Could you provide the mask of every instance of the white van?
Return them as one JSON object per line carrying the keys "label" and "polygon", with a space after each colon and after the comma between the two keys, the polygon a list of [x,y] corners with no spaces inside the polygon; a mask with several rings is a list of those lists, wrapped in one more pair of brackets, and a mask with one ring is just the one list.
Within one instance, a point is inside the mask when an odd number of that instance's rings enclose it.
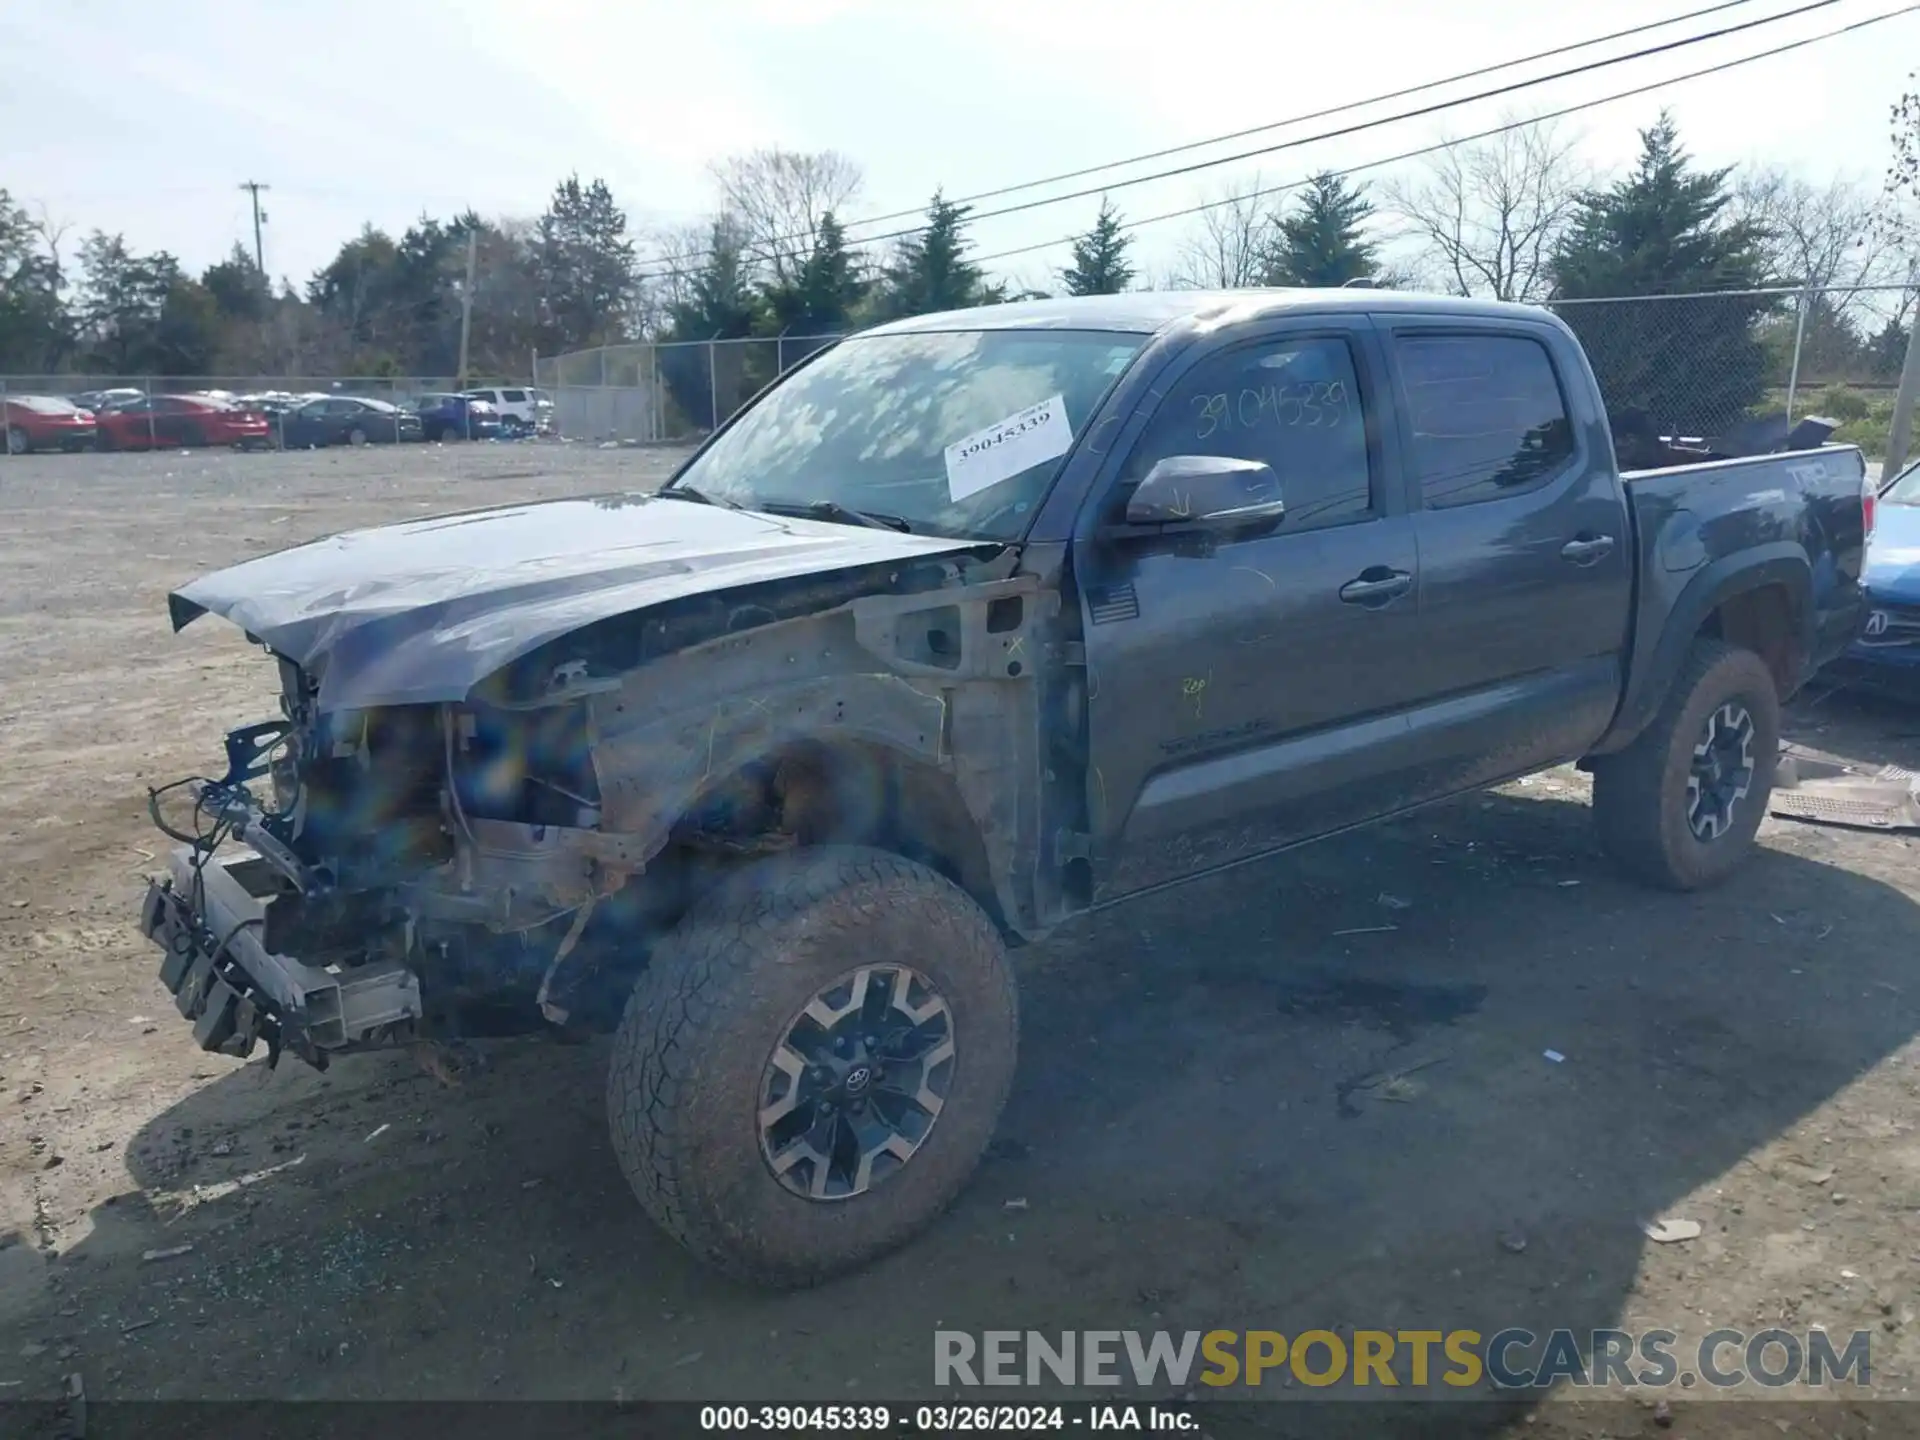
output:
{"label": "white van", "polygon": [[530,427],[538,434],[551,431],[554,407],[550,398],[542,391],[528,386],[484,389],[470,389],[463,392],[468,398],[488,402],[504,417]]}

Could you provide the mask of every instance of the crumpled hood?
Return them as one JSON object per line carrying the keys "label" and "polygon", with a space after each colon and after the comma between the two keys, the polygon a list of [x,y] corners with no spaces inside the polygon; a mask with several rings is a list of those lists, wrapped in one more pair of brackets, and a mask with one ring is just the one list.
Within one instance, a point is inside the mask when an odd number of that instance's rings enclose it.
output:
{"label": "crumpled hood", "polygon": [[320,670],[322,709],[460,700],[492,672],[549,641],[588,624],[687,597],[773,580],[981,548],[981,543],[722,509],[693,502],[621,495],[502,507],[349,532],[262,557],[202,577],[168,596],[175,631],[205,612],[224,617],[302,667]]}
{"label": "crumpled hood", "polygon": [[1883,504],[1877,507],[1874,532],[1869,543],[1862,583],[1871,594],[1885,600],[1920,605],[1920,506]]}

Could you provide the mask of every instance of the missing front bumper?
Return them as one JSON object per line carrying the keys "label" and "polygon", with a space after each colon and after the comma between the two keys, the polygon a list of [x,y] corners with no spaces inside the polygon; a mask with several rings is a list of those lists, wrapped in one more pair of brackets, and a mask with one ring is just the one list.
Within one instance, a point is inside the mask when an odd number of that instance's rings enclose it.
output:
{"label": "missing front bumper", "polygon": [[196,869],[192,847],[181,847],[169,857],[169,876],[150,881],[139,926],[164,952],[159,975],[203,1050],[246,1058],[263,1039],[274,1055],[282,1046],[323,1069],[330,1053],[382,1043],[410,1031],[422,1015],[419,981],[411,969],[392,963],[320,968],[268,950],[264,942],[272,871],[254,854],[209,858]]}

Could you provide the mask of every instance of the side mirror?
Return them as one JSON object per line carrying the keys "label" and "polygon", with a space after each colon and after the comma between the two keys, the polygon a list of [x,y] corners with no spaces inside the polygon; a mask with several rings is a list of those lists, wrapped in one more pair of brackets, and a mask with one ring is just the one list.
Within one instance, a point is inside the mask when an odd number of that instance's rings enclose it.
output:
{"label": "side mirror", "polygon": [[1260,461],[1201,455],[1175,455],[1158,461],[1129,497],[1124,519],[1129,526],[1160,526],[1171,525],[1223,528],[1279,520],[1286,514],[1278,480],[1270,466]]}

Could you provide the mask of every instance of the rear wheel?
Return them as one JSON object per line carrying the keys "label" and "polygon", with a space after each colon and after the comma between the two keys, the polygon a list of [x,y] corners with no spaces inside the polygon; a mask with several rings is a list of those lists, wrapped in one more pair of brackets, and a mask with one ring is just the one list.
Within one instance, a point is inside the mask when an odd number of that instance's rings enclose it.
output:
{"label": "rear wheel", "polygon": [[31,448],[30,438],[24,430],[16,427],[9,427],[6,436],[6,447],[9,454],[16,455],[26,454]]}
{"label": "rear wheel", "polygon": [[614,1044],[608,1094],[614,1147],[623,1170],[648,1214],[693,1254],[735,1277],[776,1287],[810,1284],[862,1264],[911,1238],[945,1209],[979,1162],[1004,1104],[1015,1068],[1018,1006],[1003,944],[991,920],[966,894],[934,871],[889,853],[825,846],[750,865],[702,901],[657,948],[628,1005]]}
{"label": "rear wheel", "polygon": [[350,445],[356,447],[366,446],[369,439],[368,433],[363,428],[356,426],[349,430],[346,438]]}
{"label": "rear wheel", "polygon": [[1594,761],[1594,815],[1603,846],[1624,871],[1659,888],[1683,891],[1705,888],[1726,879],[1752,852],[1759,824],[1766,815],[1778,760],[1780,704],[1773,676],[1758,654],[1707,638],[1698,641],[1654,722],[1626,750]]}

